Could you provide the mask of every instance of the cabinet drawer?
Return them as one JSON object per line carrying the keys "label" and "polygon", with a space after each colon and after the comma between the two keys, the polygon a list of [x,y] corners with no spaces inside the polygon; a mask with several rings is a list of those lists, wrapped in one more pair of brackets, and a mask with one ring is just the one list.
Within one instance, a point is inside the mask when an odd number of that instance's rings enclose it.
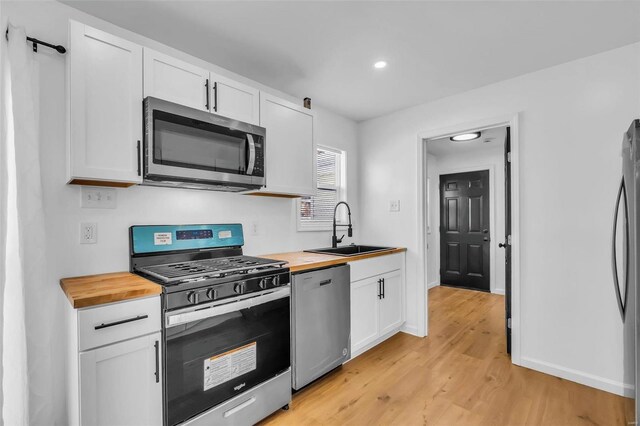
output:
{"label": "cabinet drawer", "polygon": [[404,268],[404,253],[393,254],[349,262],[351,266],[351,282],[353,282],[392,271]]}
{"label": "cabinet drawer", "polygon": [[93,308],[78,310],[78,326],[79,350],[82,351],[158,331],[161,329],[161,316],[160,297],[152,297],[117,303]]}

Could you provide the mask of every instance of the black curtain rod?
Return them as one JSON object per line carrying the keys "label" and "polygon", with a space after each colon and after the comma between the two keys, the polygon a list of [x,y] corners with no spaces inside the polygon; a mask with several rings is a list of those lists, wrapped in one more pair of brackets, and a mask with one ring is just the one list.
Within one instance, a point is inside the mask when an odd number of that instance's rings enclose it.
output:
{"label": "black curtain rod", "polygon": [[[26,36],[27,41],[32,42],[33,51],[37,53],[38,47],[37,49],[38,44],[54,49],[59,53],[61,54],[65,54],[66,52],[66,48],[61,45],[55,45],[30,37]],[[7,28],[5,33],[5,37],[8,42],[8,37],[9,29]]]}

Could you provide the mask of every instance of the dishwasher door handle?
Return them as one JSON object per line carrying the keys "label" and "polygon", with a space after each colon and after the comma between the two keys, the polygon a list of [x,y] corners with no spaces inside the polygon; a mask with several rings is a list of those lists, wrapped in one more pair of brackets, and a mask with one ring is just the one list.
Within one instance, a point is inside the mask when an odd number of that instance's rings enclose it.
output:
{"label": "dishwasher door handle", "polygon": [[324,280],[319,283],[320,286],[328,285],[332,283],[332,279],[326,279],[328,280]]}

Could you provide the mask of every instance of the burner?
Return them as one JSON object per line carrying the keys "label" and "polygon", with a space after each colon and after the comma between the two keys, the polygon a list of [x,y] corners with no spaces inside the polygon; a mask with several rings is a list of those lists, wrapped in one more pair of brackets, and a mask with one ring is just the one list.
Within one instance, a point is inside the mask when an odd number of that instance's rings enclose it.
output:
{"label": "burner", "polygon": [[137,270],[144,273],[159,279],[166,283],[172,283],[195,278],[205,277],[209,278],[222,277],[233,273],[244,274],[274,267],[281,267],[284,262],[246,256],[241,257],[221,258],[217,258],[184,262],[155,265],[146,266],[137,268]]}

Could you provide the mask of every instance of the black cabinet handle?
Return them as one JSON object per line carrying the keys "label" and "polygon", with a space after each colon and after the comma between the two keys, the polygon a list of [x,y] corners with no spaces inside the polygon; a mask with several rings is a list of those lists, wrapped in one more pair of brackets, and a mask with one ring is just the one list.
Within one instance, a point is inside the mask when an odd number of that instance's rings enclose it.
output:
{"label": "black cabinet handle", "polygon": [[378,298],[381,299],[382,297],[382,279],[380,279],[376,282],[378,282]]}
{"label": "black cabinet handle", "polygon": [[139,139],[137,142],[137,175],[140,176],[141,174],[141,142]]}
{"label": "black cabinet handle", "polygon": [[141,315],[136,317],[123,320],[117,321],[110,323],[103,323],[94,327],[95,330],[103,329],[106,328],[123,324],[148,318],[148,315]]}
{"label": "black cabinet handle", "polygon": [[217,82],[215,82],[213,83],[214,99],[214,103],[213,110],[217,113],[218,101]]}
{"label": "black cabinet handle", "polygon": [[159,383],[159,341],[156,340],[154,345],[155,349],[155,375],[156,383]]}
{"label": "black cabinet handle", "polygon": [[209,88],[209,79],[206,79],[205,85],[206,93],[206,100],[205,109],[208,110],[209,110],[210,97]]}
{"label": "black cabinet handle", "polygon": [[382,298],[385,298],[385,280],[386,279],[382,278]]}

